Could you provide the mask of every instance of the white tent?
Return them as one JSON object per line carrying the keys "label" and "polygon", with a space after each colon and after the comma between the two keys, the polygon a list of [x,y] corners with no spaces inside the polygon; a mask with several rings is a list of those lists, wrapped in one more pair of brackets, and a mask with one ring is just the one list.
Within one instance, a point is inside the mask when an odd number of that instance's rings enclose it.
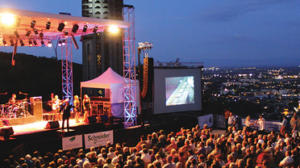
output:
{"label": "white tent", "polygon": [[[121,109],[115,106],[120,106],[125,107],[123,106],[124,100],[124,91],[123,86],[124,78],[115,72],[109,67],[103,74],[91,80],[82,82],[80,84],[80,89],[85,88],[93,88],[110,89],[111,92],[110,97],[111,105],[111,109],[112,115],[117,116],[115,115],[120,116],[120,111],[118,112],[113,110]],[[137,79],[136,81],[136,105],[140,112],[139,103],[139,83]],[[121,113],[123,114],[124,110],[124,107]]]}

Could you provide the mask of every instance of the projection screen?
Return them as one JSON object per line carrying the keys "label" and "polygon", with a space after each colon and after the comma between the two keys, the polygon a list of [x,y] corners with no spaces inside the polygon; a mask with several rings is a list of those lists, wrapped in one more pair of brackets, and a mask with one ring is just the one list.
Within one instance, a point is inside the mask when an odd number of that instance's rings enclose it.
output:
{"label": "projection screen", "polygon": [[176,112],[191,111],[195,111],[202,110],[202,103],[201,94],[202,96],[201,87],[201,69],[199,68],[190,69],[190,68],[186,69],[156,68],[154,70],[154,114],[158,114]]}

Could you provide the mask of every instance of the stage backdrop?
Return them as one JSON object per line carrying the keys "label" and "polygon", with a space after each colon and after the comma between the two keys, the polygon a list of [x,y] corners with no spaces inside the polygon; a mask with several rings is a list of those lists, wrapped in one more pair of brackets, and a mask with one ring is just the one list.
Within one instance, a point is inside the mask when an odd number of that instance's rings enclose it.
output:
{"label": "stage backdrop", "polygon": [[110,131],[100,132],[89,134],[84,134],[85,148],[85,149],[89,149],[91,147],[97,147],[101,145],[101,146],[105,146],[108,140],[109,141],[110,141],[112,145],[113,143],[113,130]]}
{"label": "stage backdrop", "polygon": [[208,114],[210,115],[199,116],[198,119],[198,123],[201,129],[203,129],[204,124],[207,124],[208,127],[212,127],[213,125],[213,114]]}
{"label": "stage backdrop", "polygon": [[77,136],[66,137],[62,138],[62,148],[64,151],[67,150],[71,149],[82,148],[83,144],[82,137],[82,135],[75,135]]}

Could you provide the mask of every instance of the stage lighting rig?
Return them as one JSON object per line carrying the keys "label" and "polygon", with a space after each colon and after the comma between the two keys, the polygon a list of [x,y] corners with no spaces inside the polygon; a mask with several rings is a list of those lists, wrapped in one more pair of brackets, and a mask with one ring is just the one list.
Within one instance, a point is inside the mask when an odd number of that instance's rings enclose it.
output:
{"label": "stage lighting rig", "polygon": [[10,45],[13,46],[14,46],[14,42],[12,38],[10,41]]}
{"label": "stage lighting rig", "polygon": [[72,31],[75,35],[79,27],[78,24],[74,24],[72,30]]}
{"label": "stage lighting rig", "polygon": [[22,47],[23,46],[25,45],[22,39],[20,39],[20,43]]}
{"label": "stage lighting rig", "polygon": [[62,46],[62,42],[63,41],[59,40],[58,45],[60,48]]}
{"label": "stage lighting rig", "polygon": [[31,23],[31,26],[29,26],[33,29],[35,27],[36,21],[34,19]]}
{"label": "stage lighting rig", "polygon": [[33,30],[36,36],[37,34],[38,36],[38,31],[35,27],[34,30]]}
{"label": "stage lighting rig", "polygon": [[85,24],[82,31],[83,32],[85,33],[87,30],[88,26]]}
{"label": "stage lighting rig", "polygon": [[62,45],[65,46],[66,42],[66,40],[64,38],[62,41]]}
{"label": "stage lighting rig", "polygon": [[29,40],[29,46],[32,47],[32,42],[33,41]]}
{"label": "stage lighting rig", "polygon": [[14,33],[16,37],[16,38],[20,38],[19,33],[16,31],[18,30],[14,31]]}
{"label": "stage lighting rig", "polygon": [[3,45],[6,47],[8,44],[7,43],[3,38]]}
{"label": "stage lighting rig", "polygon": [[44,47],[45,45],[44,41],[42,39],[41,44],[41,46]]}
{"label": "stage lighting rig", "polygon": [[42,40],[43,39],[43,35],[42,31],[39,35],[39,39]]}
{"label": "stage lighting rig", "polygon": [[46,27],[47,30],[49,30],[51,25],[51,22],[47,22]]}
{"label": "stage lighting rig", "polygon": [[32,31],[28,30],[25,36],[28,37],[30,37],[28,36],[32,33],[30,32]]}
{"label": "stage lighting rig", "polygon": [[48,47],[52,47],[52,43],[49,39],[48,43]]}
{"label": "stage lighting rig", "polygon": [[67,29],[64,33],[65,38],[67,38],[69,33],[68,34],[68,30]]}
{"label": "stage lighting rig", "polygon": [[37,47],[37,43],[36,40],[33,40],[33,43],[35,47]]}
{"label": "stage lighting rig", "polygon": [[98,29],[98,26],[95,26],[93,30],[94,33],[96,33]]}
{"label": "stage lighting rig", "polygon": [[63,28],[64,30],[65,24],[64,23],[60,23],[58,27],[58,31],[62,32]]}

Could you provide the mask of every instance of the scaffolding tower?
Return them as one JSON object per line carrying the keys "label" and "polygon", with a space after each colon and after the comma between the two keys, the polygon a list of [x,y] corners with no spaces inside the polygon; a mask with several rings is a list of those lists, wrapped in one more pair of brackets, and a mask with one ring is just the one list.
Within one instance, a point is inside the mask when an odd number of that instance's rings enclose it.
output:
{"label": "scaffolding tower", "polygon": [[62,79],[62,98],[64,99],[68,98],[71,105],[72,103],[73,105],[73,70],[72,51],[72,41],[70,38],[66,38],[65,41],[65,43],[62,43],[61,48],[61,61]]}
{"label": "scaffolding tower", "polygon": [[123,74],[124,80],[123,84],[124,92],[124,126],[125,128],[137,125],[137,118],[136,97],[136,75],[135,54],[135,22],[134,7],[130,5],[124,5],[123,8],[123,13],[124,21],[130,22],[131,26],[125,29],[124,28],[123,43]]}

